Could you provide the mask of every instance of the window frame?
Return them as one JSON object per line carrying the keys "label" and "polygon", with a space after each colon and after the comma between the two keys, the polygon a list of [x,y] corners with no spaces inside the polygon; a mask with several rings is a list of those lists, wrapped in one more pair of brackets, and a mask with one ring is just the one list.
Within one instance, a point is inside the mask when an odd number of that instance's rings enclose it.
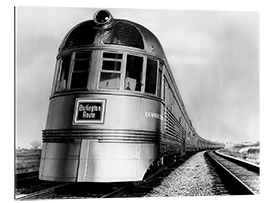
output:
{"label": "window frame", "polygon": [[[145,64],[144,69],[145,67],[144,76],[144,89],[143,93],[149,95],[156,96],[157,98],[157,89],[158,75],[159,61],[161,60],[148,56],[146,56],[145,59]],[[148,59],[156,62],[157,66],[156,67],[156,74],[155,89],[155,94],[151,93],[145,91],[146,85],[146,81],[147,77],[146,79],[147,67],[147,63]]]}
{"label": "window frame", "polygon": [[[92,57],[93,51],[74,51],[72,54],[70,67],[68,81],[68,90],[88,90],[89,88],[90,77],[92,61],[93,60]],[[87,73],[88,71],[87,82],[86,80],[86,85],[83,89],[82,87],[78,88],[71,88],[72,80],[73,73],[84,73],[82,72]],[[85,70],[79,70],[74,71],[75,66],[76,62],[77,61],[88,61],[88,68]],[[84,54],[88,53],[90,56],[90,58],[76,58],[77,53],[78,55],[82,53],[84,53]]]}
{"label": "window frame", "polygon": [[[143,55],[141,55],[130,53],[126,52],[128,53],[123,54],[125,55],[124,70],[123,69],[124,73],[122,90],[126,92],[139,93],[144,93],[145,83],[145,58],[147,58]],[[142,69],[141,73],[142,75],[141,82],[142,84],[141,89],[140,91],[132,90],[127,90],[125,87],[126,84],[125,83],[127,71],[128,54],[129,56],[138,57],[142,58]]]}
{"label": "window frame", "polygon": [[[64,92],[68,90],[69,90],[69,82],[70,74],[69,76],[72,63],[73,53],[73,52],[71,53],[69,53],[61,55],[57,60],[58,65],[57,72],[56,71],[57,76],[55,76],[54,86],[53,90],[54,88],[53,94],[58,93]],[[70,57],[69,65],[68,70],[68,75],[67,80],[66,87],[63,91],[63,87],[60,86],[61,87],[60,89],[62,90],[58,90],[59,88],[59,85],[61,85],[62,81],[60,81],[63,73],[62,74],[63,68],[63,58],[66,57]]]}
{"label": "window frame", "polygon": [[[164,100],[163,96],[164,97],[163,93],[164,94],[163,90],[164,88],[163,81],[164,83],[164,73],[163,75],[164,66],[165,66],[163,62],[159,60],[158,59],[157,78],[157,83],[156,96],[161,99]],[[159,88],[161,89],[158,89]]]}
{"label": "window frame", "polygon": [[[158,98],[164,101],[165,100],[164,89],[164,75],[165,63],[160,59],[150,55],[146,55],[142,53],[137,53],[125,51],[122,52],[117,50],[99,50],[99,60],[97,69],[98,72],[96,84],[96,90],[109,91],[121,91],[127,93],[132,93],[143,94],[149,96],[153,96]],[[142,84],[141,91],[130,90],[126,90],[125,88],[125,84],[127,65],[127,59],[128,55],[142,58],[142,80],[141,78]],[[156,77],[155,86],[156,84],[155,94],[145,92],[146,83],[146,79],[147,61],[149,59],[155,61],[157,65],[156,68]],[[115,88],[106,88],[100,87],[100,82],[101,74],[103,73],[113,73],[120,74],[120,78],[119,87]],[[121,63],[120,69],[119,71],[111,70],[106,70],[102,69],[103,67],[103,61],[117,61]],[[104,53],[121,54],[122,58],[118,59],[114,58],[104,58],[103,55]],[[160,95],[158,95],[158,85],[159,75],[161,75],[160,82]]]}
{"label": "window frame", "polygon": [[[160,59],[154,56],[143,54],[145,53],[138,53],[126,51],[116,50],[100,50],[95,49],[91,50],[75,50],[71,52],[67,52],[58,56],[56,61],[54,77],[52,86],[52,91],[51,95],[67,91],[85,90],[89,90],[90,86],[95,90],[114,91],[121,91],[126,93],[143,94],[149,96],[156,97],[164,101],[166,100],[165,89],[165,79],[164,71],[166,67],[165,63]],[[128,56],[135,57],[142,59],[142,68],[141,72],[142,76],[141,80],[142,86],[140,91],[132,90],[125,90],[125,82],[127,71]],[[155,94],[144,91],[146,90],[147,77],[146,79],[147,65],[147,61],[152,59],[156,64],[156,69]],[[100,87],[100,81],[102,73],[111,73],[120,74],[119,79],[119,84],[115,89],[114,87],[108,88]],[[81,87],[71,88],[72,82],[72,78],[74,73],[84,72],[88,72],[87,79],[87,83],[85,87]],[[61,78],[63,69],[62,65],[65,57],[69,57],[70,58],[68,75],[67,80],[66,88],[64,90],[61,84]],[[103,69],[103,61],[120,62],[120,70],[107,70]],[[88,68],[81,70],[75,70],[77,60],[78,61],[84,61],[84,60],[88,61]],[[107,58],[103,57],[103,53],[114,54],[119,54],[123,57],[115,58]],[[89,58],[86,57],[78,58],[75,57],[82,53],[89,54]],[[91,84],[91,80],[94,76],[91,74],[95,74],[95,78],[93,82],[95,81],[95,88]]]}
{"label": "window frame", "polygon": [[67,87],[66,90],[71,90],[70,85],[71,87],[71,81],[72,75],[71,75],[73,68],[74,64],[75,52],[76,51],[72,52],[71,56],[71,60],[69,70],[67,83]]}
{"label": "window frame", "polygon": [[53,80],[51,91],[51,95],[55,94],[57,92],[56,88],[57,89],[59,77],[62,67],[61,68],[62,59],[58,58],[55,65],[55,68]]}
{"label": "window frame", "polygon": [[[98,69],[99,74],[98,72],[97,88],[95,89],[100,90],[116,91],[120,91],[122,90],[123,82],[123,72],[125,68],[124,65],[125,65],[126,57],[126,53],[125,53],[114,51],[101,50],[100,55],[100,61]],[[120,74],[119,80],[120,78],[119,87],[117,88],[104,88],[100,87],[100,81],[102,73],[111,73]],[[121,63],[119,71],[111,70],[103,70],[103,61],[108,61],[119,62]],[[104,58],[103,55],[104,53],[115,54],[121,54],[122,56],[122,58],[120,59],[108,58]]]}
{"label": "window frame", "polygon": [[[67,53],[62,55],[57,58],[56,66],[58,66],[56,69],[54,78],[52,91],[52,95],[63,92],[68,91],[85,90],[89,90],[90,78],[92,70],[92,63],[93,59],[92,58],[93,50],[89,51],[75,51]],[[73,73],[80,73],[78,72],[83,72],[88,73],[86,86],[84,87],[75,88],[71,88],[72,79]],[[66,87],[63,91],[63,87],[60,88],[62,90],[58,90],[59,88],[59,85],[61,85],[61,77],[63,69],[62,64],[63,66],[63,58],[65,57],[70,57],[70,59],[68,71],[68,75],[67,80]],[[85,70],[75,70],[74,72],[74,66],[75,68],[76,61],[84,61],[84,60],[88,61],[88,68]],[[76,54],[80,54],[83,53],[87,53],[91,56],[87,59],[88,58],[82,58],[76,59]]]}

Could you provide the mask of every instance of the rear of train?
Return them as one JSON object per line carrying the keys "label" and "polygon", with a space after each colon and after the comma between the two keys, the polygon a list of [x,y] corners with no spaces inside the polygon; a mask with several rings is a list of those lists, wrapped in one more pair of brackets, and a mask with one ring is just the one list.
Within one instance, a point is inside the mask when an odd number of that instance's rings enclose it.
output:
{"label": "rear of train", "polygon": [[163,126],[162,81],[165,56],[159,41],[149,30],[138,24],[125,20],[114,19],[106,9],[96,12],[92,20],[85,21],[75,26],[65,37],[59,49],[45,130],[43,130],[43,142],[39,178],[43,180],[66,182],[117,182],[142,180],[145,173],[149,166],[159,155],[159,147],[160,137],[163,131]]}

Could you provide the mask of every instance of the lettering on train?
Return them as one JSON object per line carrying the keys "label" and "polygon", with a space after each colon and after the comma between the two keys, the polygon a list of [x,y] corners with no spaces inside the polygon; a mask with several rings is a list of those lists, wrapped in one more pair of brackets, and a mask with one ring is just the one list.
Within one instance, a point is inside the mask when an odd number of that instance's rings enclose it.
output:
{"label": "lettering on train", "polygon": [[163,116],[160,114],[152,112],[145,112],[145,117],[154,118],[158,119],[163,120]]}
{"label": "lettering on train", "polygon": [[91,111],[89,112],[101,111],[101,106],[94,105],[92,106],[88,104],[85,106],[82,104],[80,104],[79,107],[79,111],[84,111],[82,112]]}

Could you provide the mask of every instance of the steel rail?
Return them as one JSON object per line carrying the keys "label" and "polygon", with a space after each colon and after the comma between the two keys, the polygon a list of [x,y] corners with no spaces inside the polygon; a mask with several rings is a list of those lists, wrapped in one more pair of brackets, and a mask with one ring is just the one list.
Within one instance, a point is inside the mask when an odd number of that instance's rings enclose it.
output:
{"label": "steel rail", "polygon": [[248,162],[244,160],[242,160],[238,158],[228,155],[222,153],[218,150],[216,151],[214,151],[214,153],[237,164],[246,168],[252,171],[253,171],[258,174],[260,173],[260,166],[256,164]]}
{"label": "steel rail", "polygon": [[38,171],[33,171],[29,172],[16,174],[15,175],[16,182],[21,182],[32,179],[37,179],[38,177]]}
{"label": "steel rail", "polygon": [[112,192],[111,192],[100,197],[101,198],[106,198],[119,197],[124,194],[127,189],[134,187],[136,187],[136,185],[142,184],[151,179],[155,176],[159,174],[164,171],[164,170],[168,168],[168,166],[163,166],[154,173],[148,176],[144,179],[142,181],[136,182],[132,182],[126,186],[125,186],[118,188]]}
{"label": "steel rail", "polygon": [[233,185],[235,186],[233,187],[237,187],[239,192],[242,194],[251,195],[256,195],[256,193],[245,183],[234,174],[221,163],[210,153],[214,153],[211,151],[209,152],[207,152],[208,157],[212,160],[219,169],[220,171],[221,169],[223,173],[222,175],[226,176],[226,180],[231,182],[229,183]]}
{"label": "steel rail", "polygon": [[72,184],[70,183],[67,183],[63,184],[49,188],[42,190],[38,191],[28,194],[25,195],[18,198],[15,199],[17,200],[29,200],[39,197],[43,197],[41,196],[47,195],[54,192],[55,190],[66,186]]}
{"label": "steel rail", "polygon": [[121,187],[111,192],[100,197],[101,198],[107,198],[118,197],[123,194],[124,194],[124,193],[128,186],[123,186],[125,187]]}

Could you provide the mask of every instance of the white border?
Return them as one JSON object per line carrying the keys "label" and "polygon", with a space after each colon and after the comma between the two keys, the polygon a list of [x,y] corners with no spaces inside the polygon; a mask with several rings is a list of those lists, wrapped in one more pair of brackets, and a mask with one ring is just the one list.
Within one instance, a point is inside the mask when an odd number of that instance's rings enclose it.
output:
{"label": "white border", "polygon": [[[269,161],[267,161],[269,149],[268,145],[269,137],[269,105],[270,101],[269,96],[269,69],[269,38],[270,34],[269,23],[270,15],[269,2],[263,0],[259,1],[250,0],[242,1],[228,0],[224,1],[204,0],[205,1],[194,0],[186,1],[182,0],[162,1],[158,0],[153,3],[153,1],[145,1],[139,0],[135,1],[113,0],[92,0],[88,1],[82,0],[72,0],[68,1],[56,0],[39,1],[35,0],[14,0],[10,1],[1,1],[1,7],[2,27],[5,28],[5,32],[1,32],[3,40],[4,47],[1,50],[5,57],[4,66],[7,67],[4,72],[5,74],[1,81],[2,87],[10,87],[8,88],[3,88],[5,97],[10,99],[5,99],[1,100],[1,106],[4,106],[2,113],[1,122],[4,126],[2,135],[9,135],[5,140],[1,149],[4,155],[2,161],[8,165],[1,168],[1,173],[5,174],[1,185],[3,190],[2,199],[6,202],[14,202],[14,180],[12,181],[14,166],[10,160],[14,155],[14,151],[10,149],[14,144],[14,139],[11,135],[15,133],[16,125],[14,128],[14,116],[16,120],[13,97],[16,95],[10,90],[14,89],[14,69],[10,68],[14,66],[14,36],[12,32],[14,25],[14,6],[31,6],[78,7],[121,8],[145,9],[149,8],[154,9],[169,9],[192,10],[213,10],[260,11],[260,92],[260,124],[261,144],[262,151],[261,155],[264,167],[262,169],[263,174],[260,195],[250,196],[244,196],[188,197],[169,197],[143,198],[129,198],[128,201],[132,203],[140,202],[162,202],[168,200],[172,202],[199,202],[216,203],[217,201],[222,203],[233,202],[268,202],[269,198],[267,181],[269,177]],[[117,198],[115,199],[106,199],[102,200],[90,199],[94,202],[100,201],[117,203],[126,202],[127,198]],[[79,199],[78,202],[89,202],[89,199]],[[44,201],[46,202],[55,202],[59,203],[58,199],[54,200]],[[74,202],[78,201],[72,199],[65,201]]]}

